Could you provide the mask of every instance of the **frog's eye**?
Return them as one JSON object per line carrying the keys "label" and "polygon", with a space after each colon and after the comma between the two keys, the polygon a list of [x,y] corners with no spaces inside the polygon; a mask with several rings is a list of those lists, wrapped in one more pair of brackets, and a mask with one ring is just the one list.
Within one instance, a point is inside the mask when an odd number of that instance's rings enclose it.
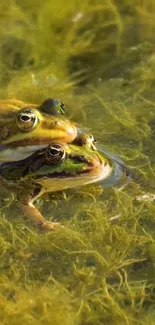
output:
{"label": "frog's eye", "polygon": [[94,139],[93,135],[84,133],[79,133],[81,134],[78,134],[74,141],[74,144],[76,144],[80,146],[86,146],[92,148],[94,150],[96,150],[95,144],[98,142]]}
{"label": "frog's eye", "polygon": [[61,160],[65,158],[65,151],[63,147],[59,144],[53,144],[49,146],[46,151],[46,156],[47,160],[51,163],[55,163],[60,161]]}
{"label": "frog's eye", "polygon": [[32,130],[37,126],[39,122],[38,117],[35,111],[31,109],[27,108],[26,108],[19,111],[16,120],[16,122],[20,130],[28,132]]}
{"label": "frog's eye", "polygon": [[55,116],[60,115],[65,115],[65,105],[58,99],[54,99],[50,98],[46,100],[45,100],[39,108],[40,111],[47,114]]}

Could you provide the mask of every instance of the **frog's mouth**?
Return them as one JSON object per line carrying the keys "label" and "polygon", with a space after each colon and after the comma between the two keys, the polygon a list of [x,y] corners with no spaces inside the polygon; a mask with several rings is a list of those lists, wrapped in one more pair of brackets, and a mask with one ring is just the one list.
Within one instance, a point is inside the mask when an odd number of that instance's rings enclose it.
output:
{"label": "frog's mouth", "polygon": [[[101,161],[98,155],[95,161],[92,162],[83,157],[84,161],[85,159],[86,168],[85,170],[77,171],[74,173],[65,171],[48,173],[44,175],[38,175],[34,177],[36,182],[41,185],[48,190],[48,188],[53,191],[57,191],[73,187],[81,186],[81,185],[94,183],[99,182],[101,186],[106,187],[118,185],[116,186],[120,187],[125,186],[128,182],[131,176],[127,167],[122,163],[118,161],[105,160]],[[80,155],[77,160],[81,159]],[[74,158],[76,157],[71,157]]]}
{"label": "frog's mouth", "polygon": [[95,183],[103,180],[110,176],[112,172],[113,167],[112,166],[109,162],[100,160],[100,159],[97,155],[93,161],[87,160],[86,158],[82,157],[83,156],[79,157],[72,156],[74,163],[77,158],[78,162],[80,160],[85,163],[85,167],[80,169],[82,170],[77,170],[74,172],[66,170],[50,172],[45,174],[35,175],[32,177],[34,181],[42,186],[48,190],[57,191],[69,188],[81,186],[81,185]]}
{"label": "frog's mouth", "polygon": [[36,176],[32,179],[40,180],[39,179],[43,178],[58,179],[71,178],[75,179],[77,177],[101,177],[102,179],[105,178],[110,174],[111,170],[111,166],[109,165],[108,165],[104,167],[101,167],[100,171],[97,172],[95,176],[95,173],[90,169],[84,170],[74,173],[62,171],[63,172],[57,172],[45,174],[45,175]]}

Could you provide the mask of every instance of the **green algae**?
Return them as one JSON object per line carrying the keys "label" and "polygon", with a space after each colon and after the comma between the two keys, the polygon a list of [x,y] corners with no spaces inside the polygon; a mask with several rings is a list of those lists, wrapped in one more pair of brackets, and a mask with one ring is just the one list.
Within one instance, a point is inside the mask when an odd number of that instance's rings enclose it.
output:
{"label": "green algae", "polygon": [[1,199],[0,240],[0,325],[15,324],[92,325],[115,324],[140,325],[146,324],[153,325],[155,317],[155,280],[155,218],[155,201],[136,200],[138,196],[142,197],[145,193],[154,193],[155,168],[154,153],[155,97],[155,72],[154,40],[155,26],[154,20],[155,8],[154,1],[149,0],[123,1],[73,1],[50,1],[28,0],[20,1],[10,0],[6,2],[2,0],[0,4],[1,25],[0,30],[0,93],[2,98],[13,97],[27,101],[39,103],[49,96],[61,98],[67,105],[67,113],[72,119],[91,132],[107,149],[123,158],[132,171],[140,176],[139,181],[133,180],[122,192],[118,189],[103,189],[99,186],[84,187],[77,191],[71,190],[59,197],[50,195],[37,203],[47,219],[61,220],[65,227],[49,234],[44,234],[26,225],[25,221],[18,214],[12,197]]}

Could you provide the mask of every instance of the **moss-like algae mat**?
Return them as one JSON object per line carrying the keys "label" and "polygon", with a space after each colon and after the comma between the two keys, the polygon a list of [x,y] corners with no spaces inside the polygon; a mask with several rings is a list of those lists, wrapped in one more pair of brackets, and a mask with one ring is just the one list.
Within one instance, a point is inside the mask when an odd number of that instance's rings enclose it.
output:
{"label": "moss-like algae mat", "polygon": [[128,166],[139,175],[139,179],[134,181],[123,190],[116,189],[103,189],[99,186],[84,187],[77,191],[73,190],[59,197],[50,195],[45,201],[41,199],[38,203],[47,219],[59,219],[65,227],[49,234],[44,234],[27,225],[14,207],[13,197],[9,196],[7,202],[1,199],[0,240],[0,324],[9,325],[27,324],[78,325],[138,325],[155,325],[155,206],[153,201],[137,200],[137,196],[141,197],[146,193],[154,194],[155,152],[154,148],[155,106],[155,2],[151,0],[113,0],[71,1],[1,0],[0,6],[0,98],[16,98],[31,102],[39,102],[48,97],[58,97],[66,103],[69,116],[83,127],[87,127],[92,134],[112,152],[123,158]]}

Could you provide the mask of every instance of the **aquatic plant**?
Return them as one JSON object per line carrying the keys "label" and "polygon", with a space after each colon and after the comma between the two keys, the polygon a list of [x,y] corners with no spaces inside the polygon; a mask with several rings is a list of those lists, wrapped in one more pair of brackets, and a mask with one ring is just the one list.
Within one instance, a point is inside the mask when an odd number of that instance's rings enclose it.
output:
{"label": "aquatic plant", "polygon": [[153,0],[119,1],[110,0],[76,1],[62,1],[16,0],[0,1],[0,94],[2,98],[12,97],[39,103],[46,97],[60,97],[67,105],[68,115],[82,126],[88,128],[105,147],[122,158],[139,178],[134,180],[122,191],[118,189],[104,189],[99,185],[81,188],[77,191],[69,191],[58,198],[49,196],[38,202],[49,220],[52,216],[64,223],[65,227],[49,234],[43,234],[26,226],[13,204],[13,198],[8,196],[1,204],[0,235],[0,323],[6,325],[20,324],[89,325],[117,324],[138,325],[154,325],[155,291],[154,271],[155,247],[154,217],[155,209],[153,196],[154,192],[154,156],[155,94],[154,90],[155,80],[154,34],[155,30],[154,16],[155,12],[155,4]]}

